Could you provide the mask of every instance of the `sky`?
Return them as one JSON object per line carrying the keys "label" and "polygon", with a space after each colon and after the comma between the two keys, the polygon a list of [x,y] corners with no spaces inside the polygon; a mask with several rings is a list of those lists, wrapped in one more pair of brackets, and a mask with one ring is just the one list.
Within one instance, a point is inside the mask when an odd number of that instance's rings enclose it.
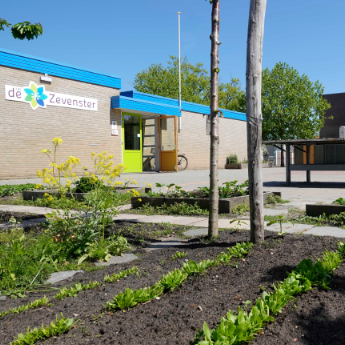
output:
{"label": "sky", "polygon": [[[55,1],[18,0],[14,1],[2,1],[0,17],[13,24],[23,21],[40,22],[44,29],[44,35],[32,41],[22,41],[12,38],[9,28],[0,32],[0,47],[89,69],[122,77],[122,90],[132,89],[135,74],[155,63],[161,63],[165,65],[170,55],[178,55],[177,12],[181,11],[181,56],[187,56],[191,63],[203,62],[205,68],[209,70],[210,59],[211,7],[209,1],[201,0],[96,0],[63,0]],[[278,61],[285,62],[297,69],[300,74],[307,74],[312,81],[319,80],[325,88],[325,93],[345,92],[344,36],[345,22],[343,18],[345,11],[345,0],[268,0],[265,26],[263,68],[273,68]],[[232,78],[239,78],[241,86],[245,89],[246,44],[249,8],[249,0],[220,0],[220,80],[227,83]]]}

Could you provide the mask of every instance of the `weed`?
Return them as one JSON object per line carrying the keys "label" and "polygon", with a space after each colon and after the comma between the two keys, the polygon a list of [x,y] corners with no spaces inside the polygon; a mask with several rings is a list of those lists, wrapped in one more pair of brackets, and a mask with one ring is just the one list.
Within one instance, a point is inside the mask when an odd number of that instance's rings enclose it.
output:
{"label": "weed", "polygon": [[132,274],[136,273],[137,275],[140,274],[140,271],[138,267],[136,266],[134,266],[130,269],[124,270],[119,273],[111,275],[111,276],[108,275],[104,277],[105,282],[108,283],[110,282],[111,283],[126,277]]}
{"label": "weed", "polygon": [[270,194],[265,201],[265,204],[275,204],[273,205],[280,204],[288,203],[291,201],[287,200],[283,200],[279,195]]}
{"label": "weed", "polygon": [[233,207],[231,211],[233,214],[242,215],[246,212],[249,212],[250,210],[249,205],[245,203],[241,203],[243,204],[240,204],[235,207]]}

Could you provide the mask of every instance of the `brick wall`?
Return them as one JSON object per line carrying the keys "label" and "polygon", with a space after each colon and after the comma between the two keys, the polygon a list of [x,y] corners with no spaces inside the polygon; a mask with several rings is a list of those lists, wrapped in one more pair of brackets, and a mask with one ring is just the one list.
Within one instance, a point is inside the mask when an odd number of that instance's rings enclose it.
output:
{"label": "brick wall", "polygon": [[[110,97],[119,94],[119,90],[107,87],[70,80],[53,76],[52,84],[45,84],[46,90],[60,93],[98,99],[98,112],[59,107],[49,106],[45,109],[39,108],[33,111],[28,103],[5,100],[5,84],[20,87],[29,86],[30,80],[39,85],[44,84],[39,80],[42,74],[0,66],[1,83],[0,92],[0,179],[30,177],[36,177],[36,171],[49,165],[48,158],[39,152],[45,148],[50,149],[52,137],[61,137],[64,141],[58,152],[58,162],[65,161],[70,154],[81,159],[81,167],[85,165],[91,167],[90,155],[92,151],[100,152],[105,150],[114,155],[116,163],[122,163],[121,128],[121,112],[110,110]],[[118,121],[119,136],[111,136],[111,120]]]}
{"label": "brick wall", "polygon": [[[210,135],[207,135],[206,130],[206,120],[207,116],[201,114],[183,111],[182,116],[182,129],[178,136],[178,145],[179,153],[185,153],[188,160],[188,169],[209,169],[210,161]],[[246,123],[245,121],[234,120],[225,118],[220,118],[219,121],[220,132],[219,161],[219,168],[224,168],[226,163],[226,157],[232,154],[237,154],[239,161],[247,160],[247,146]]]}

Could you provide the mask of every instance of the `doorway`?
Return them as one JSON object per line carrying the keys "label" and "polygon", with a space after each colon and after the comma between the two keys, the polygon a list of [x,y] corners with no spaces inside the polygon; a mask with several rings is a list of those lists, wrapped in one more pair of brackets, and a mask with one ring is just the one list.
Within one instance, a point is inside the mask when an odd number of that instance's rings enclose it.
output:
{"label": "doorway", "polygon": [[126,113],[122,113],[122,127],[123,149],[123,165],[128,167],[125,172],[128,173],[142,172],[142,139],[141,141],[142,133],[142,126],[141,115],[137,114]]}
{"label": "doorway", "polygon": [[177,116],[161,116],[159,119],[159,136],[160,158],[160,171],[178,171],[177,156],[178,158],[177,137]]}

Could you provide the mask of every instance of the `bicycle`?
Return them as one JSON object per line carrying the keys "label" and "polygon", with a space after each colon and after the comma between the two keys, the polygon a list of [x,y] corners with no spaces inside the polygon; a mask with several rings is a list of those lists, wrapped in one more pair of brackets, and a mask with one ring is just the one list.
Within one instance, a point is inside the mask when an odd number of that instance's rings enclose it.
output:
{"label": "bicycle", "polygon": [[[188,165],[188,160],[185,154],[178,154],[178,170],[181,171],[187,169]],[[150,157],[146,157],[145,161],[143,163],[143,170],[146,171],[151,171],[155,170],[155,165],[151,163],[151,160],[155,158],[156,157],[152,156]],[[154,149],[151,149],[151,153],[154,154]]]}

